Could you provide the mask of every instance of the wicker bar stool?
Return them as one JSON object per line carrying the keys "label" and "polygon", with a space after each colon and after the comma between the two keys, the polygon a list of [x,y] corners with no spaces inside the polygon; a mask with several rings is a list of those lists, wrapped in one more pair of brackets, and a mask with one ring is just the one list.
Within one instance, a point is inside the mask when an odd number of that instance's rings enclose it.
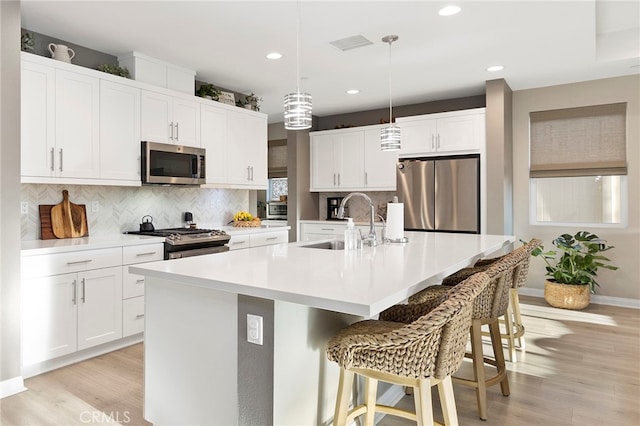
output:
{"label": "wicker bar stool", "polygon": [[[489,278],[485,273],[479,273],[452,288],[435,308],[419,305],[398,305],[385,312],[389,321],[367,320],[350,325],[328,341],[327,358],[340,366],[340,378],[334,420],[334,426],[343,426],[357,417],[365,415],[365,425],[373,425],[375,413],[380,412],[417,421],[418,425],[433,425],[433,417],[430,387],[437,385],[441,401],[445,425],[458,425],[451,379],[451,374],[459,368],[463,360],[474,300],[488,284]],[[416,413],[375,403],[378,380],[403,386],[411,386],[414,390]],[[365,377],[364,403],[349,410],[349,403],[355,375]]]}
{"label": "wicker bar stool", "polygon": [[[454,377],[453,382],[476,388],[476,393],[480,419],[487,420],[486,388],[499,383],[503,395],[508,396],[510,392],[498,318],[505,315],[509,301],[509,294],[513,281],[517,280],[524,263],[530,256],[531,250],[541,242],[533,241],[494,261],[484,272],[490,277],[490,283],[475,301],[470,331],[471,339],[471,352],[465,355],[473,361],[474,379]],[[415,303],[422,304],[436,303],[449,290],[450,286],[440,285],[429,287],[413,296],[409,300],[409,304]],[[482,325],[488,325],[494,358],[484,357],[482,343]],[[486,377],[484,363],[494,366],[497,373],[491,377]]]}

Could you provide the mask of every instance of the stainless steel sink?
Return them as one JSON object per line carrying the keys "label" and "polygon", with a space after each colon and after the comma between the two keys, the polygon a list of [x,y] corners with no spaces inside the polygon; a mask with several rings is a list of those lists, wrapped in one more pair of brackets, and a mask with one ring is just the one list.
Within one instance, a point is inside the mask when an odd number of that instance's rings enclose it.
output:
{"label": "stainless steel sink", "polygon": [[344,241],[338,240],[334,240],[332,241],[328,241],[319,243],[311,244],[301,246],[299,247],[310,248],[322,249],[333,250],[344,250]]}

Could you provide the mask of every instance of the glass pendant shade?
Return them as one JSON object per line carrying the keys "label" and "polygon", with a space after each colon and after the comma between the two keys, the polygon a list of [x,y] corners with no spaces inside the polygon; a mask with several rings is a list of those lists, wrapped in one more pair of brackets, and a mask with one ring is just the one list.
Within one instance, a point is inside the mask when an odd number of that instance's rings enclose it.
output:
{"label": "glass pendant shade", "polygon": [[393,151],[401,149],[401,129],[392,123],[390,126],[381,129],[380,138],[380,146],[382,151]]}
{"label": "glass pendant shade", "polygon": [[312,122],[312,96],[308,93],[303,93],[299,92],[286,94],[284,100],[284,125],[286,130],[301,130],[311,128]]}

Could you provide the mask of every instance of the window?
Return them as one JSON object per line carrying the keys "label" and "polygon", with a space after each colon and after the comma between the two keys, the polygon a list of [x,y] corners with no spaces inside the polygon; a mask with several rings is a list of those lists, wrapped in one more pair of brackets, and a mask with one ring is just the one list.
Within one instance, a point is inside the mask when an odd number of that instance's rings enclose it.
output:
{"label": "window", "polygon": [[583,224],[613,226],[620,226],[626,223],[627,168],[626,163],[626,103],[612,104],[530,113],[530,219],[533,224]]}

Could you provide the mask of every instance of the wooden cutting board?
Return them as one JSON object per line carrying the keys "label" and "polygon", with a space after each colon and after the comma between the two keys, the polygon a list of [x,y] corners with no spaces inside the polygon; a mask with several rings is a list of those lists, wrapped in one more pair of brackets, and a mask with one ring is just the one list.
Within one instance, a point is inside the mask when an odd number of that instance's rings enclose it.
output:
{"label": "wooden cutting board", "polygon": [[56,205],[51,206],[45,205],[40,205],[41,235],[41,239],[62,238],[69,238],[82,237],[88,235],[88,226],[85,205],[74,204],[69,201],[68,190],[63,190],[63,201]]}

